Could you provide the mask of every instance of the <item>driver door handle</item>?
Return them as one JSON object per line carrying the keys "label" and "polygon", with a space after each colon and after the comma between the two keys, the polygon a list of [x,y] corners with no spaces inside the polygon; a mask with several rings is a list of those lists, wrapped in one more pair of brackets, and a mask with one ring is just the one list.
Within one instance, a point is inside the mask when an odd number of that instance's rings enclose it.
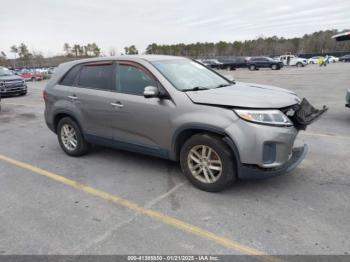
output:
{"label": "driver door handle", "polygon": [[115,103],[111,103],[112,106],[119,108],[123,108],[124,106],[121,102],[117,102]]}

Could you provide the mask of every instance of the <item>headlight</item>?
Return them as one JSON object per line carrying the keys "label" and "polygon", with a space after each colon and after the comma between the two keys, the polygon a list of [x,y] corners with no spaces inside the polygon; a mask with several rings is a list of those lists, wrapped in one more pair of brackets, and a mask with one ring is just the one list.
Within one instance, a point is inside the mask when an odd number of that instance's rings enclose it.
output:
{"label": "headlight", "polygon": [[252,110],[238,109],[234,109],[235,113],[241,118],[247,121],[256,123],[261,124],[277,126],[293,126],[293,124],[286,115],[284,115],[281,111],[277,110]]}

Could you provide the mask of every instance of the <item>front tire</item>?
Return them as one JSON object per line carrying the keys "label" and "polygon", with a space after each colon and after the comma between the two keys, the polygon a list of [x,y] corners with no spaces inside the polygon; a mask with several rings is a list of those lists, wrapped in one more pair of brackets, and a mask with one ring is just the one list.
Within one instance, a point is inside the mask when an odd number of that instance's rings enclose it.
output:
{"label": "front tire", "polygon": [[57,128],[57,134],[59,143],[64,152],[69,155],[75,157],[81,156],[87,153],[89,148],[88,144],[85,140],[82,134],[81,130],[79,126],[72,118],[68,117],[63,117],[59,122]]}
{"label": "front tire", "polygon": [[222,140],[219,136],[204,134],[199,134],[193,136],[185,142],[181,149],[180,156],[180,163],[182,170],[185,175],[193,185],[202,190],[209,192],[217,192],[221,191],[234,182],[236,178],[236,164],[235,159],[231,150]]}
{"label": "front tire", "polygon": [[272,71],[273,70],[277,70],[278,68],[278,66],[274,64],[274,65],[271,66]]}

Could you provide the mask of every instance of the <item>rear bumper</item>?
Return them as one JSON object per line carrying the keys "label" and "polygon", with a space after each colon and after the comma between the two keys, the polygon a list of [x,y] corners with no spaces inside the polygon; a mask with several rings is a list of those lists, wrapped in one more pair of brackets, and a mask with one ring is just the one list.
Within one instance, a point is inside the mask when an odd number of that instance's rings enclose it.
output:
{"label": "rear bumper", "polygon": [[290,158],[286,163],[279,167],[273,168],[263,168],[251,165],[246,165],[242,164],[239,168],[238,173],[238,177],[241,179],[255,179],[272,177],[290,173],[292,171],[300,164],[305,157],[308,151],[308,147],[306,144],[302,147],[295,148],[292,150],[292,154]]}

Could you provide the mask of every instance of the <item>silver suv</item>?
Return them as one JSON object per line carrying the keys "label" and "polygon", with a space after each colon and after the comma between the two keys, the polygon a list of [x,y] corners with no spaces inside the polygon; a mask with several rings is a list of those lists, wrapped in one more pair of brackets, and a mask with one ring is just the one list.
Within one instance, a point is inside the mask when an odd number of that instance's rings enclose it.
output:
{"label": "silver suv", "polygon": [[137,152],[180,162],[183,172],[194,185],[203,190],[213,192],[222,190],[237,179],[270,177],[286,173],[294,169],[306,155],[307,147],[292,148],[299,129],[303,129],[327,109],[318,110],[312,107],[305,99],[301,100],[295,93],[275,87],[234,82],[198,62],[186,58],[166,56],[122,56],[81,60],[61,64],[54,73],[43,94],[46,106],[45,117],[48,127],[57,134],[62,149],[70,156],[81,156],[87,152],[92,143]]}

